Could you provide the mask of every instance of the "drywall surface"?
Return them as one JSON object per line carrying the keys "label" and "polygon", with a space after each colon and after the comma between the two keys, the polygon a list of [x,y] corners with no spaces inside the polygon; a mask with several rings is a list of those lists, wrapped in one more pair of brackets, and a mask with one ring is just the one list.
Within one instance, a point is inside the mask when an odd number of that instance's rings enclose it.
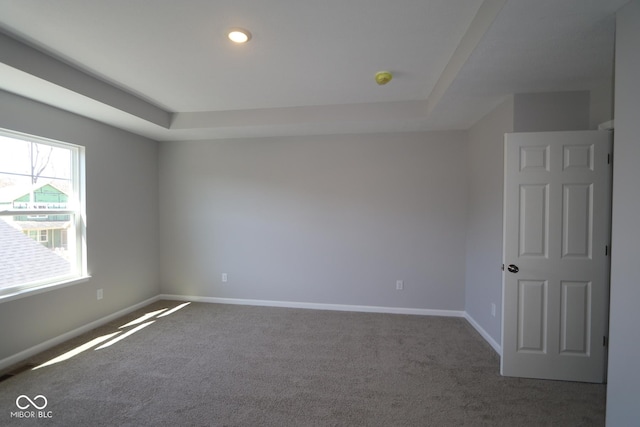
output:
{"label": "drywall surface", "polygon": [[[467,185],[466,162],[466,132],[446,132],[245,139],[181,143],[161,142],[160,162],[161,289],[163,293],[211,297],[449,310],[464,309],[464,267]],[[396,280],[404,281],[404,291],[396,290]],[[222,273],[227,273],[227,282],[222,281]]]}
{"label": "drywall surface", "polygon": [[634,0],[617,12],[615,114],[613,209],[610,317],[610,338],[607,398],[607,425],[612,427],[637,425],[640,418],[640,371],[638,367],[638,355],[640,351],[640,311],[637,306],[640,301],[640,264],[637,257],[640,252],[640,227],[638,222],[640,210],[640,127],[640,1]]}
{"label": "drywall surface", "polygon": [[586,130],[590,129],[590,91],[568,91],[566,92],[531,93],[514,95],[514,117],[513,132],[559,131]]}
{"label": "drywall surface", "polygon": [[[501,344],[502,294],[503,218],[504,134],[513,131],[513,97],[509,97],[498,107],[471,128],[469,132],[469,154],[468,158],[469,190],[466,256],[466,285],[465,310],[497,343]],[[495,317],[492,313],[492,304],[495,304]]]}
{"label": "drywall surface", "polygon": [[608,81],[604,81],[600,84],[594,86],[590,92],[590,129],[594,130],[598,129],[598,126],[613,119],[613,103],[614,95],[613,91],[614,87],[614,82],[612,78]]}
{"label": "drywall surface", "polygon": [[[157,142],[152,141],[0,90],[0,127],[12,130],[86,146],[86,178],[88,269],[92,277],[88,282],[7,302],[0,303],[0,324],[4,325],[0,332],[0,360],[6,358],[115,312],[157,295],[159,291],[158,266]],[[103,289],[104,298],[98,302],[96,296],[97,289]]]}

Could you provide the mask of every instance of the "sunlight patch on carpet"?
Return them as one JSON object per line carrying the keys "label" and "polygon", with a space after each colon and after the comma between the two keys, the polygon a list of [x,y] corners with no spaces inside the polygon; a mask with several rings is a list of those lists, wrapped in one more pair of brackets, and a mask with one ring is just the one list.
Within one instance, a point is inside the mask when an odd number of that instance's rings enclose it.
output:
{"label": "sunlight patch on carpet", "polygon": [[123,334],[112,340],[106,343],[95,349],[96,350],[100,350],[109,347],[114,344],[126,338],[144,328],[156,322],[155,321],[155,320],[140,325]]}
{"label": "sunlight patch on carpet", "polygon": [[149,319],[154,317],[167,310],[167,308],[164,308],[159,310],[147,313],[144,315],[122,326],[120,326],[120,329],[123,329],[132,326],[140,324],[148,320]]}
{"label": "sunlight patch on carpet", "polygon": [[181,304],[166,312],[158,315],[158,318],[164,317],[174,313],[179,310],[191,304],[191,302],[188,302]]}
{"label": "sunlight patch on carpet", "polygon": [[108,340],[121,333],[120,331],[113,333],[96,338],[72,350],[50,360],[40,365],[33,368],[35,370],[58,363],[65,361],[103,342]]}

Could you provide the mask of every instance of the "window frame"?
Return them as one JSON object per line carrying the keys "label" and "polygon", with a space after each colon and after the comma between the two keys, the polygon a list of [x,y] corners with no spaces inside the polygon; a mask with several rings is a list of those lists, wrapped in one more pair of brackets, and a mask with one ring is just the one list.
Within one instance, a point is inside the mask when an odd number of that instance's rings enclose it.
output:
{"label": "window frame", "polygon": [[[85,282],[90,278],[87,269],[86,219],[85,162],[85,147],[80,145],[56,140],[0,128],[0,136],[70,150],[71,154],[71,192],[68,196],[67,207],[63,209],[49,209],[32,206],[27,209],[18,209],[12,208],[0,211],[0,217],[10,216],[49,215],[69,215],[71,224],[68,230],[66,237],[68,248],[70,242],[76,242],[70,254],[71,271],[68,275],[58,276],[52,276],[46,279],[0,288],[0,303],[59,288]],[[37,242],[43,243],[40,239],[40,230],[37,230],[38,237]]]}

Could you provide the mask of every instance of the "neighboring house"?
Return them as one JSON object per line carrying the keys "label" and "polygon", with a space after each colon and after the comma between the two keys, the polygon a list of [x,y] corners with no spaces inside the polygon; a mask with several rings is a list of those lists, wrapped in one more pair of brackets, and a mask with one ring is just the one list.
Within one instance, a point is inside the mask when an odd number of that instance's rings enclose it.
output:
{"label": "neighboring house", "polygon": [[16,229],[4,221],[0,219],[0,266],[0,288],[14,285],[30,283],[40,280],[70,274],[70,263],[56,253],[37,243],[32,239],[26,237],[24,233]]}
{"label": "neighboring house", "polygon": [[[35,208],[40,209],[67,209],[68,194],[51,184],[43,184],[39,186],[15,186],[0,188],[0,210],[10,209],[15,210]],[[67,248],[67,231],[70,225],[70,215],[53,215],[19,215],[13,216],[12,225],[34,240],[49,248],[64,252]],[[33,204],[30,200],[33,195]]]}

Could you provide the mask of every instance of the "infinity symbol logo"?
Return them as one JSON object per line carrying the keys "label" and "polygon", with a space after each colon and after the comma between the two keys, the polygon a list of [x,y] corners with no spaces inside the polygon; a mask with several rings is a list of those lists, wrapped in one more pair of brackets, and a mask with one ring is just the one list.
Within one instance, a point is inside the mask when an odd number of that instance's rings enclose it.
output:
{"label": "infinity symbol logo", "polygon": [[[29,408],[32,404],[36,409],[41,410],[47,406],[48,402],[45,396],[41,395],[38,395],[32,399],[25,395],[20,395],[16,400],[16,405],[19,409],[23,410]],[[41,407],[36,403],[40,399],[43,403]],[[21,403],[25,400],[28,402],[22,406]]]}

